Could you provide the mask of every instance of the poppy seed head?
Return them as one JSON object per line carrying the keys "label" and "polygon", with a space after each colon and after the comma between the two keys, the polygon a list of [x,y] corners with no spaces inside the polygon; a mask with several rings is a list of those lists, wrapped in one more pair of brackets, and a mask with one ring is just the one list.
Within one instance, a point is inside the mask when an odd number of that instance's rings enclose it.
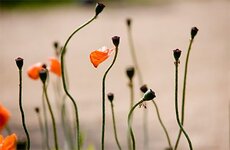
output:
{"label": "poppy seed head", "polygon": [[19,70],[21,70],[23,66],[23,60],[24,62],[23,58],[19,57],[15,59],[16,63],[17,66]]}

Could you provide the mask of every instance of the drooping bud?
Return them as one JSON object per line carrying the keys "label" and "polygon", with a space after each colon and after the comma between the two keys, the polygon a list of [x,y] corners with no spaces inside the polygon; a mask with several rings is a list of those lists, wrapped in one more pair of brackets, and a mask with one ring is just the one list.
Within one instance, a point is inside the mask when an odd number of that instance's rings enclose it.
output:
{"label": "drooping bud", "polygon": [[112,102],[114,98],[114,94],[110,92],[110,93],[107,94],[108,99],[111,103]]}
{"label": "drooping bud", "polygon": [[23,58],[19,57],[15,59],[16,63],[17,66],[19,70],[21,70],[23,66]]}
{"label": "drooping bud", "polygon": [[131,18],[127,18],[126,21],[127,26],[130,27],[132,22]]}
{"label": "drooping bud", "polygon": [[112,39],[113,43],[117,48],[120,42],[120,37],[118,36],[113,36]]}
{"label": "drooping bud", "polygon": [[195,39],[194,38],[199,30],[197,27],[192,27],[191,32],[191,39]]}
{"label": "drooping bud", "polygon": [[39,74],[40,78],[43,83],[44,85],[45,83],[47,78],[48,72],[48,70],[44,68],[42,68],[39,72]]}
{"label": "drooping bud", "polygon": [[175,49],[174,51],[173,49],[173,54],[176,61],[178,61],[181,55],[181,50],[177,49]]}
{"label": "drooping bud", "polygon": [[97,3],[96,6],[95,10],[96,16],[100,14],[103,10],[105,6],[105,5],[101,3]]}
{"label": "drooping bud", "polygon": [[57,49],[59,48],[59,44],[56,40],[53,44],[54,48]]}
{"label": "drooping bud", "polygon": [[36,113],[39,113],[40,111],[39,107],[35,107],[35,109],[34,109]]}
{"label": "drooping bud", "polygon": [[126,69],[126,73],[129,79],[132,80],[135,73],[135,71],[134,67],[129,67]]}
{"label": "drooping bud", "polygon": [[147,101],[152,100],[156,97],[155,92],[150,89],[146,91],[143,96],[142,100]]}
{"label": "drooping bud", "polygon": [[148,89],[147,85],[145,84],[141,86],[140,89],[144,94]]}

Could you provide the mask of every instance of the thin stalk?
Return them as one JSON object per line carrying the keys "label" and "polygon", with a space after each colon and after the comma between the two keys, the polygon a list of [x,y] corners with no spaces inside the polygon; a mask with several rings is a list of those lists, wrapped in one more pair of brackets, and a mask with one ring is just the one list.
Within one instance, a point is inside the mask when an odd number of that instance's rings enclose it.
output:
{"label": "thin stalk", "polygon": [[[185,104],[186,88],[187,74],[188,68],[189,58],[192,45],[193,41],[193,39],[190,39],[190,41],[187,53],[186,59],[184,72],[183,87],[182,100],[181,115],[181,123],[182,127],[184,124],[184,120],[185,108]],[[175,150],[177,149],[180,139],[182,131],[183,130],[180,130],[178,136],[177,135],[177,140],[175,146]]]}
{"label": "thin stalk", "polygon": [[114,133],[116,142],[119,149],[120,150],[122,150],[118,139],[116,127],[116,123],[114,109],[113,102],[111,102],[111,109],[112,113],[113,125]]}
{"label": "thin stalk", "polygon": [[45,136],[44,134],[45,138],[44,138],[46,142],[46,146],[48,150],[50,150],[49,139],[49,131],[48,127],[49,129],[48,125],[47,112],[45,101],[44,91],[43,89],[42,98],[42,106],[43,112],[44,122]]}
{"label": "thin stalk", "polygon": [[11,129],[8,124],[5,126],[5,129],[8,135],[10,135],[12,133]]}
{"label": "thin stalk", "polygon": [[25,132],[27,139],[27,150],[31,149],[30,148],[30,138],[29,133],[27,129],[25,121],[25,117],[22,105],[22,71],[23,70],[19,69],[19,104],[22,120],[22,122],[23,128]]}
{"label": "thin stalk", "polygon": [[46,100],[48,107],[51,117],[53,128],[54,139],[55,145],[55,150],[59,150],[58,144],[58,140],[57,133],[56,123],[52,109],[48,96],[47,92],[47,88],[44,82],[43,84],[43,90]]}
{"label": "thin stalk", "polygon": [[42,150],[43,149],[45,149],[45,144],[44,146],[45,140],[45,138],[43,137],[45,137],[43,124],[42,121],[41,117],[40,112],[35,113],[37,114],[39,126],[41,134]]}
{"label": "thin stalk", "polygon": [[143,102],[143,100],[140,101],[134,105],[130,111],[129,110],[128,119],[128,125],[131,138],[132,142],[132,150],[133,150],[137,149],[135,147],[135,138],[132,128],[131,117],[132,119],[132,114],[135,108]]}
{"label": "thin stalk", "polygon": [[157,105],[155,101],[153,99],[152,101],[155,107],[157,114],[157,116],[161,126],[163,129],[167,138],[168,144],[169,144],[169,148],[173,149],[172,148],[172,146],[170,138],[167,130],[160,116],[160,113]]}
{"label": "thin stalk", "polygon": [[105,125],[105,85],[106,77],[108,73],[114,64],[116,60],[118,52],[118,47],[116,47],[115,50],[115,55],[113,60],[111,64],[108,68],[104,74],[102,81],[102,129],[101,144],[101,149],[104,150],[104,141]]}
{"label": "thin stalk", "polygon": [[68,38],[65,43],[63,48],[61,52],[61,69],[62,77],[63,87],[66,94],[73,104],[75,112],[76,121],[77,139],[77,149],[80,150],[80,129],[79,124],[78,109],[77,105],[74,99],[69,92],[67,87],[65,73],[64,57],[66,53],[66,48],[70,40],[73,36],[76,33],[84,27],[90,23],[95,19],[96,19],[97,16],[95,15],[94,17],[82,25],[73,32]]}
{"label": "thin stalk", "polygon": [[[175,75],[175,104],[176,116],[177,122],[180,128],[184,134],[189,144],[189,146],[190,150],[193,150],[192,144],[190,139],[188,135],[184,129],[181,123],[179,118],[178,105],[178,63],[180,62],[176,61],[175,64],[175,70],[176,68]],[[176,150],[175,147],[174,150]]]}

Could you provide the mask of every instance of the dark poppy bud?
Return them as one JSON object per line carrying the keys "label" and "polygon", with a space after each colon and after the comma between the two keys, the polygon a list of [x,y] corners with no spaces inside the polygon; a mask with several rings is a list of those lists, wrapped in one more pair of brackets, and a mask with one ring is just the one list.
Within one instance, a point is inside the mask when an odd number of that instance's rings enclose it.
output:
{"label": "dark poppy bud", "polygon": [[16,63],[17,66],[19,70],[21,70],[23,65],[23,58],[19,57],[15,59]]}
{"label": "dark poppy bud", "polygon": [[53,44],[53,45],[56,50],[59,46],[59,44],[56,40]]}
{"label": "dark poppy bud", "polygon": [[117,48],[120,42],[120,37],[119,36],[115,36],[113,37],[112,38],[113,43]]}
{"label": "dark poppy bud", "polygon": [[41,70],[39,73],[40,78],[44,85],[45,83],[47,78],[48,70],[44,68],[42,69]]}
{"label": "dark poppy bud", "polygon": [[140,89],[144,94],[148,89],[147,85],[145,84],[141,86]]}
{"label": "dark poppy bud", "polygon": [[143,96],[142,100],[147,101],[152,100],[156,97],[155,92],[150,89],[146,91]]}
{"label": "dark poppy bud", "polygon": [[35,107],[35,109],[34,109],[36,113],[39,113],[40,111],[39,107]]}
{"label": "dark poppy bud", "polygon": [[46,69],[47,67],[47,65],[46,64],[42,64],[42,68]]}
{"label": "dark poppy bud", "polygon": [[195,39],[194,38],[199,30],[197,27],[192,27],[191,32],[191,39]]}
{"label": "dark poppy bud", "polygon": [[108,99],[111,103],[112,102],[114,98],[114,94],[110,92],[110,93],[107,94]]}
{"label": "dark poppy bud", "polygon": [[173,54],[176,61],[178,61],[181,55],[181,50],[177,49],[175,49],[174,51],[173,49]]}
{"label": "dark poppy bud", "polygon": [[135,73],[135,71],[134,67],[129,67],[126,69],[126,73],[129,79],[132,80],[133,77]]}
{"label": "dark poppy bud", "polygon": [[100,14],[103,10],[105,6],[105,5],[101,3],[97,3],[96,6],[95,10],[96,16]]}
{"label": "dark poppy bud", "polygon": [[131,18],[127,18],[126,21],[127,26],[129,26],[130,27],[132,22]]}

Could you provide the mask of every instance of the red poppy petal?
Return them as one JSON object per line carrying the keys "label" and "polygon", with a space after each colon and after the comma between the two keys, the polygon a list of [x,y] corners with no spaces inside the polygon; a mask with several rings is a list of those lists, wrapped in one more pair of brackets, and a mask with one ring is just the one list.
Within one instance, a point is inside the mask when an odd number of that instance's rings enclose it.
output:
{"label": "red poppy petal", "polygon": [[54,58],[50,58],[49,61],[50,59],[50,71],[54,73],[58,76],[60,77],[61,75],[61,65],[58,59]]}

